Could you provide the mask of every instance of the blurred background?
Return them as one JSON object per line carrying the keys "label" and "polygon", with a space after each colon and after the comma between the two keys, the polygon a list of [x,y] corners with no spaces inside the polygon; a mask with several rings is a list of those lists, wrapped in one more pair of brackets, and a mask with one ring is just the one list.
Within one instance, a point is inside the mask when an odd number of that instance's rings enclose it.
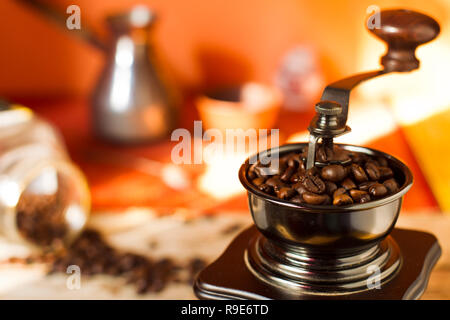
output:
{"label": "blurred background", "polygon": [[[314,112],[313,107],[326,84],[352,74],[377,68],[385,46],[367,31],[365,22],[371,11],[367,9],[373,4],[382,9],[402,7],[414,9],[434,17],[441,24],[441,33],[437,39],[416,51],[422,67],[412,74],[390,75],[364,84],[351,96],[349,125],[354,131],[338,140],[375,148],[394,155],[406,163],[414,173],[415,181],[411,190],[405,197],[402,214],[450,212],[450,110],[450,94],[446,77],[450,71],[450,34],[449,27],[450,3],[445,0],[390,0],[370,0],[316,1],[296,0],[274,1],[265,0],[229,1],[123,0],[109,1],[23,1],[5,0],[0,2],[0,38],[3,44],[0,54],[0,97],[25,105],[56,126],[62,134],[71,157],[86,175],[91,190],[93,211],[149,206],[162,215],[182,211],[193,215],[214,213],[223,210],[247,211],[247,201],[244,190],[237,179],[237,169],[247,155],[230,153],[207,164],[182,165],[172,168],[171,152],[176,142],[170,141],[170,135],[145,143],[117,144],[94,135],[92,101],[108,62],[109,49],[101,50],[76,36],[77,30],[69,30],[55,23],[54,14],[67,18],[66,8],[75,3],[81,10],[81,30],[90,32],[103,43],[119,45],[107,23],[106,16],[130,10],[133,5],[147,5],[156,15],[156,19],[145,31],[153,66],[159,69],[176,106],[177,118],[174,128],[194,129],[194,120],[202,120],[204,128],[217,126],[213,120],[229,118],[231,123],[243,117],[241,111],[223,116],[213,110],[217,100],[205,93],[251,83],[261,85],[267,90],[253,92],[264,101],[262,109],[270,112],[255,117],[258,121],[247,125],[251,128],[280,128],[280,143],[306,140],[306,128]],[[47,15],[35,7],[38,2],[54,13]],[[269,95],[273,88],[281,93],[281,100]]]}

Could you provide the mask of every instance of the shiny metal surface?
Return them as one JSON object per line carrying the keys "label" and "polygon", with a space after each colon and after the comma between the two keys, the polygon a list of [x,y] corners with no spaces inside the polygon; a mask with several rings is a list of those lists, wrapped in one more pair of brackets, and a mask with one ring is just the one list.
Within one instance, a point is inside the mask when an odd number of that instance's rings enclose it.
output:
{"label": "shiny metal surface", "polygon": [[284,246],[280,246],[259,234],[250,241],[250,243],[245,254],[245,262],[250,271],[260,280],[296,291],[301,290],[307,290],[308,294],[333,295],[346,294],[368,290],[373,286],[382,285],[394,277],[401,267],[402,259],[397,244],[390,236],[380,243],[370,248],[351,255],[336,256],[332,255],[315,255],[313,251],[308,252],[288,249]]}
{"label": "shiny metal surface", "polygon": [[92,95],[93,121],[95,132],[100,136],[107,139],[123,143],[149,141],[160,139],[168,135],[176,125],[177,111],[173,95],[169,91],[159,64],[155,59],[148,36],[148,29],[154,21],[154,14],[145,7],[137,6],[128,13],[108,17],[107,21],[113,36],[113,41],[107,56],[106,64]]}
{"label": "shiny metal surface", "polygon": [[[283,244],[326,253],[354,253],[368,248],[375,245],[387,236],[393,228],[400,212],[402,197],[411,187],[413,178],[409,169],[401,162],[395,158],[382,152],[366,148],[348,145],[339,145],[345,149],[374,155],[386,157],[401,187],[397,193],[381,199],[361,204],[354,204],[340,207],[328,205],[320,205],[297,204],[265,194],[254,187],[248,179],[246,173],[250,165],[248,160],[240,167],[239,176],[241,182],[248,192],[249,206],[255,224],[261,233],[269,239]],[[306,143],[284,145],[278,148],[280,155],[299,150],[307,145]],[[264,156],[270,149],[259,154]],[[256,155],[250,159],[255,160]]]}
{"label": "shiny metal surface", "polygon": [[[363,278],[359,281],[363,286],[362,288],[354,287],[355,281],[351,284],[334,283],[326,286],[326,290],[317,291],[321,286],[316,283],[310,282],[302,285],[300,281],[291,279],[287,277],[281,277],[279,273],[263,273],[258,270],[259,265],[249,267],[249,252],[254,248],[253,244],[262,236],[255,226],[251,226],[236,237],[218,259],[200,272],[196,279],[194,286],[195,295],[202,299],[241,299],[264,300],[270,299],[295,300],[310,300],[314,299],[329,300],[404,300],[419,299],[427,287],[431,271],[442,253],[437,238],[428,233],[410,230],[395,228],[385,240],[380,243],[382,251],[384,244],[393,244],[392,251],[394,256],[396,252],[401,252],[401,260],[400,265],[389,277],[385,278],[386,271],[391,268],[380,269],[380,286],[374,281],[378,276],[373,273],[370,262],[367,271],[372,271],[372,277],[369,273],[365,275],[371,278],[364,282]],[[326,263],[332,263],[334,259],[327,259],[324,268],[317,268],[324,263],[325,259],[320,256],[307,256],[299,255],[302,263],[306,262],[312,265],[309,273],[315,272],[324,274],[326,269],[331,267]],[[353,257],[347,257],[343,256],[336,259],[336,263],[342,267],[341,271],[352,267],[351,261],[360,258],[365,260],[374,255],[375,249],[369,249],[366,253]],[[293,259],[293,254],[281,248],[282,252],[289,253],[289,259]],[[366,290],[371,286],[373,290]],[[391,264],[394,269],[396,264]],[[333,291],[333,287],[339,288]]]}
{"label": "shiny metal surface", "polygon": [[[387,158],[400,187],[398,192],[387,197],[366,203],[344,206],[296,204],[263,193],[254,187],[247,178],[247,171],[258,155],[253,156],[240,167],[239,176],[241,182],[248,192],[249,206],[256,226],[260,232],[249,243],[244,257],[246,265],[252,274],[260,280],[274,286],[284,287],[294,291],[306,291],[310,294],[331,295],[349,294],[369,290],[368,282],[373,271],[378,272],[377,279],[380,285],[391,280],[401,268],[402,260],[401,254],[394,240],[388,236],[394,227],[400,211],[403,196],[411,187],[413,178],[409,169],[401,162],[395,158],[382,152],[367,148],[348,145],[339,145],[344,149]],[[259,156],[265,156],[271,152],[279,152],[280,156],[303,149],[308,143],[286,145],[260,153]]]}

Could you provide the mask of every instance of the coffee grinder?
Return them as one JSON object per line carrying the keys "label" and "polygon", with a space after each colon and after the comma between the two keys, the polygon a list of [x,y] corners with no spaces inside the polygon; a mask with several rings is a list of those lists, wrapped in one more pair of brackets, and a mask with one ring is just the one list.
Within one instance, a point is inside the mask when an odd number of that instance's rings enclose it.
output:
{"label": "coffee grinder", "polygon": [[[431,234],[412,230],[398,229],[394,227],[400,211],[403,196],[411,187],[413,178],[409,168],[399,160],[388,154],[364,147],[339,144],[339,148],[372,156],[380,156],[386,158],[399,184],[399,190],[387,197],[372,201],[344,206],[298,204],[267,195],[251,184],[247,176],[251,161],[272,152],[277,152],[281,155],[292,152],[298,152],[308,146],[306,161],[307,168],[325,166],[316,157],[318,142],[333,148],[333,138],[347,132],[351,129],[346,125],[350,92],[357,85],[363,81],[393,72],[408,72],[419,68],[419,62],[415,56],[415,49],[420,45],[430,41],[438,35],[440,28],[437,22],[424,14],[408,10],[387,10],[380,12],[380,24],[369,31],[387,43],[387,52],[381,59],[382,69],[352,76],[328,85],[324,90],[321,100],[316,106],[316,114],[309,127],[310,136],[309,142],[285,145],[262,152],[247,160],[241,167],[239,173],[240,181],[247,190],[250,210],[255,224],[237,236],[221,256],[198,275],[194,287],[195,294],[202,299],[418,299],[424,292],[432,269],[441,255],[441,250],[436,238]],[[345,164],[346,159],[333,159],[334,163]]]}

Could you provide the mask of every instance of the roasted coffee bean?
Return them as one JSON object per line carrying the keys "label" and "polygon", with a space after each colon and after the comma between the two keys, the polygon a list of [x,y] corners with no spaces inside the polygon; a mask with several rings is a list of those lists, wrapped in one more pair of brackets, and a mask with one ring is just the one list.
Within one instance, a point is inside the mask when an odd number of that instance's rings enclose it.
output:
{"label": "roasted coffee bean", "polygon": [[259,177],[252,180],[253,185],[257,186],[257,187],[264,183],[265,182],[265,178],[263,177]]}
{"label": "roasted coffee bean", "polygon": [[384,196],[388,193],[388,189],[382,184],[378,183],[375,183],[371,186],[370,186],[368,191],[370,195],[376,198],[379,198]]}
{"label": "roasted coffee bean", "polygon": [[271,166],[271,165],[268,166],[273,167],[275,167],[270,171],[274,174],[272,175],[281,175],[287,168],[288,167],[286,162],[282,162],[280,161],[278,165],[278,169],[276,165]]}
{"label": "roasted coffee bean", "polygon": [[270,167],[262,166],[257,166],[254,171],[257,176],[260,177],[268,177],[268,176],[277,174],[278,170],[274,171],[271,170]]}
{"label": "roasted coffee bean", "polygon": [[274,192],[274,188],[271,186],[265,183],[258,186],[258,188],[259,190],[269,194],[272,194]]}
{"label": "roasted coffee bean", "polygon": [[256,168],[258,166],[258,162],[251,164],[248,170],[248,178],[251,179],[251,180],[256,178],[257,177]]}
{"label": "roasted coffee bean", "polygon": [[286,186],[285,183],[282,182],[279,176],[274,176],[270,178],[264,183],[270,186],[276,191],[281,189],[281,188]]}
{"label": "roasted coffee bean", "polygon": [[360,164],[364,162],[368,159],[367,155],[360,153],[356,152],[352,152],[351,154],[350,152],[350,157],[352,158],[352,162],[358,164]]}
{"label": "roasted coffee bean", "polygon": [[376,160],[378,162],[379,166],[384,167],[388,167],[388,160],[387,162],[386,158],[382,157],[376,157],[375,161]]}
{"label": "roasted coffee bean", "polygon": [[291,202],[299,204],[306,202],[304,201],[302,196],[300,195],[299,195],[292,197],[290,200]]}
{"label": "roasted coffee bean", "polygon": [[361,203],[365,203],[371,201],[371,198],[369,194],[362,196],[360,200],[358,201]]}
{"label": "roasted coffee bean", "polygon": [[340,162],[352,160],[350,158],[349,152],[335,145],[333,148],[327,147],[329,146],[324,146],[322,145],[317,149],[316,154],[316,160],[320,162],[338,161]]}
{"label": "roasted coffee bean", "polygon": [[324,205],[331,205],[332,203],[332,198],[328,195],[326,195],[326,197],[323,203],[321,204]]}
{"label": "roasted coffee bean", "polygon": [[373,185],[373,184],[377,182],[370,181],[366,181],[368,182],[364,182],[358,185],[358,188],[363,191],[368,191],[369,187]]}
{"label": "roasted coffee bean", "polygon": [[316,161],[323,162],[327,162],[328,160],[326,151],[324,147],[319,147],[317,151],[316,152]]}
{"label": "roasted coffee bean", "polygon": [[349,165],[348,165],[344,166],[344,168],[346,173],[346,177],[347,176],[351,175],[352,171],[351,170],[351,166]]}
{"label": "roasted coffee bean", "polygon": [[353,163],[352,165],[351,163],[350,169],[355,180],[359,183],[363,182],[368,181],[368,178],[363,168],[362,168],[357,164]]}
{"label": "roasted coffee bean", "polygon": [[131,271],[135,268],[142,265],[146,262],[142,257],[135,254],[127,253],[119,257],[118,260],[117,265],[119,269],[123,272],[127,272]]}
{"label": "roasted coffee bean", "polygon": [[391,178],[383,182],[383,184],[387,189],[390,194],[396,193],[399,189],[397,182],[396,183],[395,179]]}
{"label": "roasted coffee bean", "polygon": [[276,193],[277,197],[281,199],[288,199],[295,195],[296,193],[294,189],[288,187],[284,187],[277,191]]}
{"label": "roasted coffee bean", "polygon": [[[269,194],[298,203],[302,201],[307,203],[330,204],[336,197],[336,202],[340,205],[347,204],[349,198],[355,203],[364,203],[398,191],[398,185],[394,177],[393,169],[389,165],[387,158],[381,157],[374,157],[358,152],[350,152],[336,145],[332,146],[319,144],[316,153],[316,160],[322,162],[329,162],[324,168],[315,166],[305,171],[305,167],[308,148],[304,148],[299,152],[292,152],[281,157],[279,170],[269,172],[270,176],[260,176],[266,179],[259,179],[260,174],[255,178],[251,179],[253,185]],[[270,166],[270,164],[253,166],[249,170],[254,172]],[[337,163],[347,160],[351,161],[349,165],[344,165]],[[295,190],[294,195],[291,190]]]}
{"label": "roasted coffee bean", "polygon": [[[293,152],[288,154],[287,155],[282,157],[282,159],[285,159],[287,165],[289,166],[296,167],[297,164],[296,163],[295,159],[292,158],[296,156],[297,155]],[[297,156],[299,156],[298,154]]]}
{"label": "roasted coffee bean", "polygon": [[350,195],[354,201],[354,202],[359,203],[367,202],[370,200],[370,196],[368,193],[368,192],[356,189],[353,189],[349,191]]}
{"label": "roasted coffee bean", "polygon": [[298,166],[297,168],[299,173],[305,174],[304,173],[306,172],[306,168],[305,163],[301,158],[299,162],[298,161]]}
{"label": "roasted coffee bean", "polygon": [[[307,158],[308,152],[307,148],[305,148],[305,150],[300,153],[300,155],[301,159],[305,162]],[[317,152],[316,153],[317,155]]]}
{"label": "roasted coffee bean", "polygon": [[324,193],[326,189],[325,183],[317,176],[313,175],[309,175],[304,179],[303,184],[307,190],[313,193],[320,194]]}
{"label": "roasted coffee bean", "polygon": [[278,165],[271,165],[271,163],[267,164],[262,164],[258,165],[255,169],[256,174],[261,177],[273,176],[274,175],[279,175],[283,172],[284,172],[287,167],[287,164],[280,161],[279,161]]}
{"label": "roasted coffee bean", "polygon": [[296,183],[300,181],[302,176],[303,175],[298,172],[297,172],[295,173],[291,176],[290,181],[292,183]]}
{"label": "roasted coffee bean", "polygon": [[325,150],[328,161],[336,159],[335,158],[335,156],[338,151],[342,150],[342,149],[339,148],[339,150],[334,145],[333,147],[325,146]]}
{"label": "roasted coffee bean", "polygon": [[343,149],[339,150],[335,150],[334,155],[332,159],[334,161],[345,162],[351,160],[349,154],[346,150],[342,150]]}
{"label": "roasted coffee bean", "polygon": [[316,205],[324,204],[328,204],[330,201],[330,197],[326,194],[317,194],[309,192],[307,192],[303,194],[303,199],[306,203]]}
{"label": "roasted coffee bean", "polygon": [[361,162],[360,159],[359,153],[354,152],[350,152],[349,155],[352,160],[352,163],[356,163]]}
{"label": "roasted coffee bean", "polygon": [[334,183],[330,181],[325,181],[326,189],[326,193],[330,195],[334,195],[333,194],[337,189],[337,185]]}
{"label": "roasted coffee bean", "polygon": [[376,181],[379,179],[380,179],[380,174],[379,167],[375,164],[376,163],[372,161],[366,163],[365,167],[367,174],[371,180]]}
{"label": "roasted coffee bean", "polygon": [[333,198],[334,198],[342,194],[345,194],[346,193],[346,189],[341,187],[341,188],[336,189],[333,194]]}
{"label": "roasted coffee bean", "polygon": [[342,165],[331,164],[326,166],[322,168],[321,173],[321,177],[326,180],[328,180],[334,182],[338,182],[342,180],[346,177],[346,171]]}
{"label": "roasted coffee bean", "polygon": [[387,167],[379,167],[380,175],[380,179],[382,179],[383,180],[392,178],[394,175],[392,169]]}
{"label": "roasted coffee bean", "polygon": [[288,161],[289,155],[285,155],[287,156],[280,157],[278,161],[278,164],[282,166],[285,170],[286,169],[288,165]]}
{"label": "roasted coffee bean", "polygon": [[300,154],[291,153],[288,158],[287,163],[288,166],[297,168],[302,169],[304,170],[304,166],[303,161]]}
{"label": "roasted coffee bean", "polygon": [[281,180],[284,182],[288,182],[293,174],[296,172],[296,168],[291,166],[288,166],[287,168],[281,176]]}
{"label": "roasted coffee bean", "polygon": [[293,184],[293,189],[296,190],[299,195],[303,195],[305,192],[309,192],[308,191],[303,184],[304,183],[299,182],[294,185]]}
{"label": "roasted coffee bean", "polygon": [[307,170],[306,169],[305,175],[308,176],[317,176],[320,172],[318,168],[317,167],[313,167],[311,168]]}
{"label": "roasted coffee bean", "polygon": [[249,179],[253,179],[257,177],[258,177],[258,173],[257,175],[256,169],[258,165],[258,163],[254,163],[250,165],[248,170],[247,172],[247,176]]}
{"label": "roasted coffee bean", "polygon": [[333,198],[333,205],[335,205],[339,206],[352,204],[353,202],[352,198],[346,194],[341,194]]}
{"label": "roasted coffee bean", "polygon": [[342,187],[343,187],[347,190],[355,189],[356,188],[356,184],[349,178],[347,178],[341,183]]}
{"label": "roasted coffee bean", "polygon": [[83,275],[90,275],[101,274],[125,277],[127,283],[132,283],[135,287],[137,292],[141,294],[149,292],[159,292],[171,281],[176,271],[180,271],[180,266],[177,266],[172,260],[165,258],[154,261],[146,257],[131,253],[122,253],[108,245],[102,238],[100,234],[93,230],[85,229],[72,244],[54,256],[50,272],[66,272],[68,265],[79,265]]}

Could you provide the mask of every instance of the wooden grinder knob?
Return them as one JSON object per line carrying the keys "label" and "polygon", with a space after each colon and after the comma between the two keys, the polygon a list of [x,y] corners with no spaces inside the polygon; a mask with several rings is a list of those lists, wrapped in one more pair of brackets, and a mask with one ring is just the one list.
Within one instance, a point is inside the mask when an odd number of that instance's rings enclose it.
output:
{"label": "wooden grinder knob", "polygon": [[432,18],[424,14],[409,10],[401,9],[396,10],[385,10],[380,12],[380,23],[379,27],[375,26],[368,30],[387,43],[387,53],[381,59],[381,63],[384,67],[384,70],[388,72],[407,72],[418,68],[420,63],[415,54],[416,47],[434,39],[439,34],[440,30],[439,24]]}

